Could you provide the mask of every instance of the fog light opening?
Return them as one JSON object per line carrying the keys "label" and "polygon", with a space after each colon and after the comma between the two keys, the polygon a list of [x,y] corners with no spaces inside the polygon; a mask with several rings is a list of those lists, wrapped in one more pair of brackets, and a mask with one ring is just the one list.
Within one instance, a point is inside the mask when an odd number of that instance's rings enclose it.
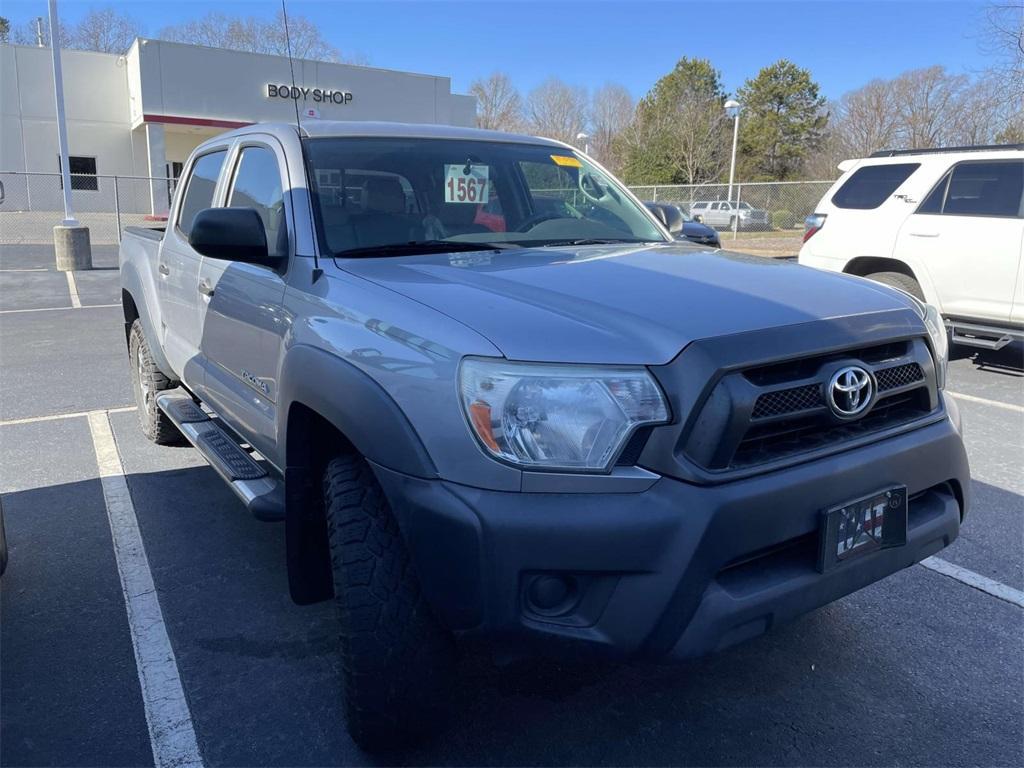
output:
{"label": "fog light opening", "polygon": [[555,616],[563,614],[575,607],[578,600],[579,591],[576,579],[572,576],[564,575],[547,574],[534,577],[528,585],[526,592],[527,603],[530,611],[536,614],[544,616]]}

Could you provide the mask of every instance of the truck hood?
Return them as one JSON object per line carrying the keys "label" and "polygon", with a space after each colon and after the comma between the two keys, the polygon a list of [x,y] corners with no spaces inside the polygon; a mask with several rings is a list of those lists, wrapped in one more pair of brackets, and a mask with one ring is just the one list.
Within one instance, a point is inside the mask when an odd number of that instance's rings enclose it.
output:
{"label": "truck hood", "polygon": [[773,259],[668,244],[647,246],[593,246],[458,253],[338,261],[340,268],[395,291],[451,317],[480,333],[511,359],[570,363],[665,364],[693,340],[851,315],[913,309],[911,300],[895,291],[864,280]]}

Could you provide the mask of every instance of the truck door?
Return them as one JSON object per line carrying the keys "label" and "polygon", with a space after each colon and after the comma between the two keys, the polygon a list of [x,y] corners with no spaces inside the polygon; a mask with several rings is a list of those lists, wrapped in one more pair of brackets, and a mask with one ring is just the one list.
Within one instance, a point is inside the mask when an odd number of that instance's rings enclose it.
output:
{"label": "truck door", "polygon": [[197,293],[201,256],[191,248],[188,240],[193,218],[199,211],[213,206],[218,182],[227,153],[227,149],[220,149],[198,156],[193,163],[178,210],[173,213],[173,222],[169,220],[166,234],[159,252],[157,268],[158,285],[157,290],[162,312],[161,342],[170,365],[188,386],[195,387],[201,384],[202,377],[201,370],[196,367],[200,335],[199,299]]}
{"label": "truck door", "polygon": [[937,296],[943,315],[949,317],[1005,322],[1010,320],[1014,291],[1021,262],[1021,243],[1024,236],[1024,219],[1021,214],[1024,185],[1024,161],[1012,160],[964,161],[954,165],[900,229],[894,255],[925,271]]}
{"label": "truck door", "polygon": [[[204,399],[219,413],[228,418],[259,451],[265,453],[275,444],[278,375],[286,328],[281,310],[285,284],[282,270],[204,256],[200,270],[198,288],[202,305],[202,334],[200,356],[205,374],[203,385]],[[285,205],[287,170],[282,149],[273,138],[246,138],[235,148],[227,177],[226,206],[253,208],[258,212],[264,225],[270,254],[288,257],[290,251],[288,217]]]}

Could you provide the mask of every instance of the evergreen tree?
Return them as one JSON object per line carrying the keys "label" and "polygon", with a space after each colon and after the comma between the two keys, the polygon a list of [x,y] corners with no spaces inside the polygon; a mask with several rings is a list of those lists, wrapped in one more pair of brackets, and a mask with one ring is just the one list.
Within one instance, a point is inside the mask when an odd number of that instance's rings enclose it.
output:
{"label": "evergreen tree", "polygon": [[828,117],[825,107],[826,102],[809,71],[783,59],[761,70],[755,78],[747,81],[737,94],[743,108],[740,118],[739,165],[738,177],[745,180],[784,180],[799,175],[806,158],[821,145]]}

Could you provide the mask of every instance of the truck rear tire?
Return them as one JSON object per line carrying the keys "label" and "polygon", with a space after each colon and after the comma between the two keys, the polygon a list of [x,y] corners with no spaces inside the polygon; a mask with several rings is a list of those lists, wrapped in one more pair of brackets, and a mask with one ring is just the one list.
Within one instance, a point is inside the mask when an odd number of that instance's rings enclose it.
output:
{"label": "truck rear tire", "polygon": [[924,295],[917,280],[915,278],[899,272],[878,272],[865,275],[867,278],[898,289],[910,294],[921,301],[925,301]]}
{"label": "truck rear tire", "polygon": [[145,437],[158,445],[170,445],[182,442],[182,436],[173,423],[159,408],[156,402],[156,395],[162,391],[178,386],[155,365],[140,322],[137,318],[132,325],[129,338],[129,353],[133,391],[135,395],[140,424]]}
{"label": "truck rear tire", "polygon": [[444,725],[450,706],[455,663],[454,638],[440,625],[422,594],[416,572],[385,495],[365,460],[356,455],[340,455],[329,462],[324,473],[323,490],[335,595],[339,613],[345,710],[349,732],[358,745],[368,751],[377,751],[420,739]]}

